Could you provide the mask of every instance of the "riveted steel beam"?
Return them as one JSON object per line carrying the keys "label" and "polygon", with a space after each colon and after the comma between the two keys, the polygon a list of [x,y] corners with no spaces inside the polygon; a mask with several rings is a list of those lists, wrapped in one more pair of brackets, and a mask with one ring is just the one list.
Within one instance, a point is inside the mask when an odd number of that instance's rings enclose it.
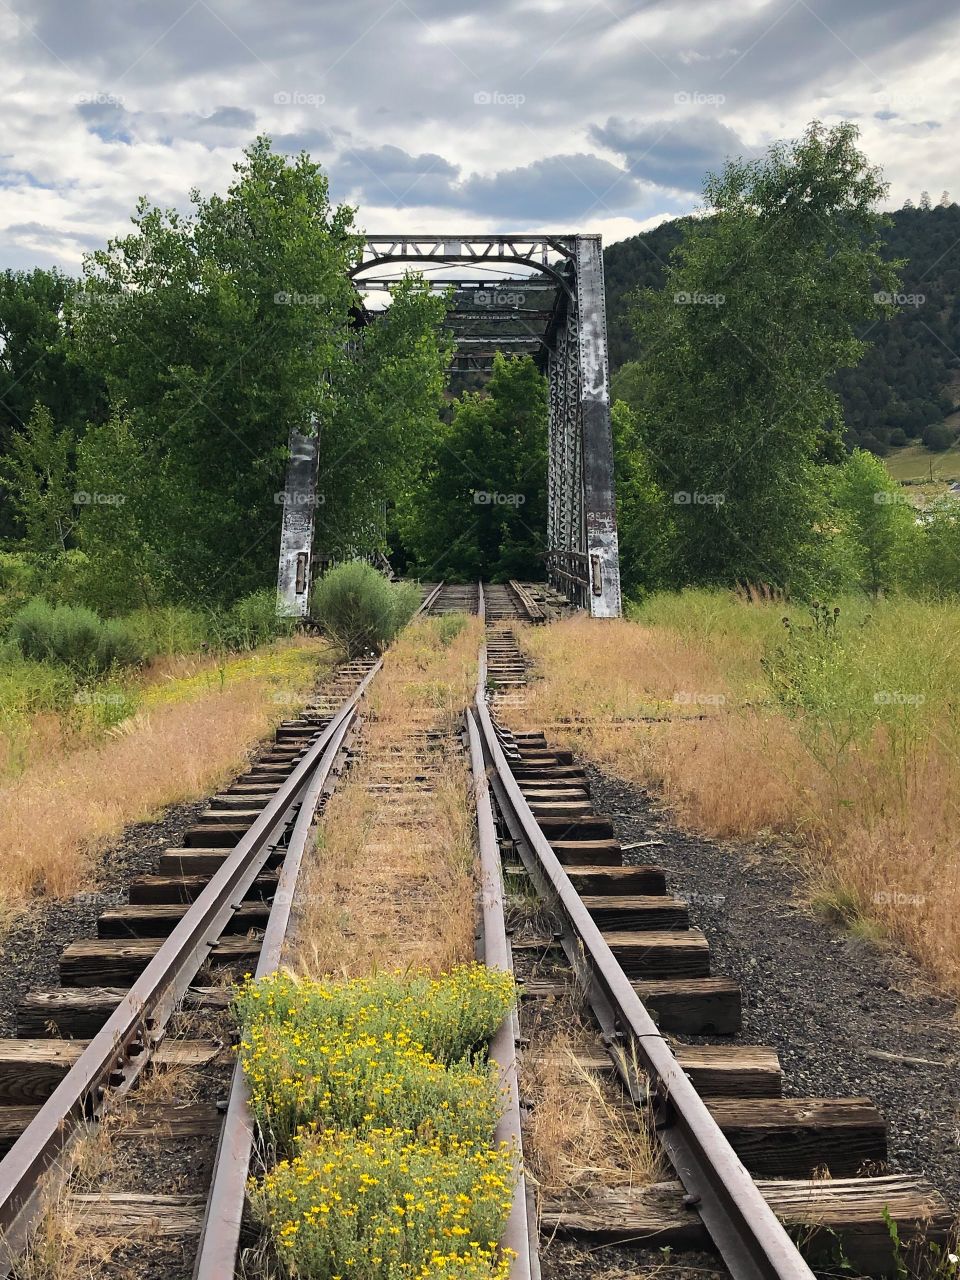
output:
{"label": "riveted steel beam", "polygon": [[[618,617],[621,605],[601,236],[576,234],[503,234],[367,235],[360,257],[352,272],[358,291],[388,290],[398,282],[390,273],[409,267],[427,272],[440,268],[445,279],[425,275],[431,289],[452,291],[447,323],[455,338],[450,368],[459,372],[489,372],[497,352],[530,352],[547,375],[549,390],[548,508],[548,574],[553,584],[596,618]],[[491,278],[478,280],[475,273],[490,270]],[[473,279],[454,278],[458,270]]]}

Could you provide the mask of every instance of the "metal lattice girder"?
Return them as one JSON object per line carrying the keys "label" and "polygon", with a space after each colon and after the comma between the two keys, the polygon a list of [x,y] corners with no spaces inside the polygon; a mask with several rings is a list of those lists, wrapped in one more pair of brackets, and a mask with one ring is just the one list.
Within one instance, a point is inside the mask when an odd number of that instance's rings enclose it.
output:
{"label": "metal lattice girder", "polygon": [[[424,282],[435,292],[442,292],[452,288],[453,306],[513,305],[520,296],[530,303],[539,302],[544,309],[551,310],[558,285],[556,276],[531,275],[509,279],[465,281],[461,279],[451,279],[448,273],[442,276],[424,276]],[[388,292],[397,286],[397,276],[365,276],[355,277],[356,283],[364,292]]]}
{"label": "metal lattice girder", "polygon": [[544,326],[552,314],[552,310],[516,307],[486,308],[478,308],[450,309],[447,314],[447,322],[456,325],[462,322],[477,321],[494,324],[499,322],[520,319],[540,322]]}
{"label": "metal lattice girder", "polygon": [[[446,320],[455,340],[451,368],[460,373],[490,371],[497,352],[529,352],[547,376],[549,388],[548,573],[555,585],[597,617],[617,617],[621,610],[603,272],[599,235],[462,235],[369,235],[352,275],[360,292],[390,291],[404,269],[419,269],[432,290],[453,290]],[[479,280],[476,275],[489,269],[491,274]]]}
{"label": "metal lattice girder", "polygon": [[561,259],[573,259],[577,236],[511,235],[459,235],[447,234],[418,236],[372,235],[366,236],[360,264],[352,270],[355,275],[376,264],[401,262],[450,263],[472,263],[488,261],[507,261],[534,267],[550,267]]}
{"label": "metal lattice girder", "polygon": [[522,347],[520,346],[539,348],[542,344],[542,338],[530,335],[505,335],[496,333],[480,335],[457,335],[457,346],[488,346],[492,348],[503,347]]}

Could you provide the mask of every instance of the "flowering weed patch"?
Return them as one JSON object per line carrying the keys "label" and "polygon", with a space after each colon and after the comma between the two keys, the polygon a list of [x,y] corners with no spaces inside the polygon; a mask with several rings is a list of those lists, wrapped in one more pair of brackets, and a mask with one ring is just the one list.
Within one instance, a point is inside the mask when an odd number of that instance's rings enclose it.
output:
{"label": "flowering weed patch", "polygon": [[299,980],[283,973],[243,984],[234,1003],[243,1029],[241,1056],[254,1110],[267,1145],[284,1156],[253,1194],[286,1273],[315,1280],[360,1275],[394,1280],[429,1280],[433,1277],[506,1279],[510,1263],[496,1247],[512,1202],[512,1151],[490,1146],[501,1107],[500,1083],[486,1060],[486,1044],[515,1002],[513,978],[472,963],[445,974],[381,974],[343,982]]}
{"label": "flowering weed patch", "polygon": [[325,1280],[338,1276],[382,1277],[386,1280],[442,1276],[506,1277],[510,1259],[499,1257],[497,1247],[511,1204],[512,1177],[510,1151],[439,1139],[426,1143],[409,1132],[380,1128],[362,1136],[326,1131],[301,1141],[299,1155],[278,1165],[265,1179],[257,1201],[277,1244],[281,1262],[292,1274]]}
{"label": "flowering weed patch", "polygon": [[404,1030],[436,1059],[450,1064],[483,1048],[515,1002],[513,978],[479,964],[460,965],[441,977],[419,972],[402,975],[383,973],[347,981],[299,979],[279,971],[258,982],[247,981],[241,988],[234,1005],[243,1026],[295,1024],[301,1032],[307,1027],[330,1034],[337,1027],[348,1033],[376,1035]]}
{"label": "flowering weed patch", "polygon": [[485,1065],[474,1067],[468,1059],[446,1066],[432,1057],[403,1030],[378,1036],[336,1030],[325,1033],[309,1027],[298,1033],[295,1022],[276,1028],[265,1024],[250,1029],[243,1042],[244,1066],[251,1095],[251,1104],[265,1136],[282,1152],[289,1152],[297,1131],[312,1126],[362,1132],[372,1128],[397,1127],[446,1138],[458,1135],[475,1143],[487,1140],[494,1129],[500,1108],[498,1084]]}

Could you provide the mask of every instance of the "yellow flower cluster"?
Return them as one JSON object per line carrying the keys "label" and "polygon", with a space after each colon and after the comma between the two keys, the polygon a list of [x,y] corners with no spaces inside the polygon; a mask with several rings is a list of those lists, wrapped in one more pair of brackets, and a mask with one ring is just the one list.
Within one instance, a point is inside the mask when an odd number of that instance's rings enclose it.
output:
{"label": "yellow flower cluster", "polygon": [[294,978],[291,974],[278,972],[258,981],[246,980],[236,997],[235,1006],[241,1024],[296,1022],[299,1028],[349,1026],[353,1031],[377,1035],[389,1031],[405,1030],[436,1059],[447,1064],[483,1049],[515,1002],[515,986],[511,975],[469,963],[438,976],[427,973],[383,973],[343,982]]}
{"label": "yellow flower cluster", "polygon": [[287,1275],[319,1280],[360,1276],[388,1280],[507,1280],[510,1262],[497,1245],[512,1203],[512,1151],[490,1145],[501,1103],[498,1083],[485,1058],[488,1040],[515,1002],[513,978],[473,964],[436,977],[426,973],[384,974],[347,982],[300,981],[285,973],[244,983],[235,999],[244,1030],[240,1053],[255,1113],[271,1145],[287,1155],[252,1191]]}
{"label": "yellow flower cluster", "polygon": [[278,1246],[280,1261],[291,1274],[325,1280],[338,1276],[382,1277],[386,1280],[430,1280],[434,1277],[477,1277],[485,1280],[508,1275],[509,1259],[501,1257],[497,1244],[512,1203],[512,1161],[508,1147],[495,1149],[455,1140],[426,1142],[407,1130],[375,1129],[361,1136],[326,1130],[300,1139],[297,1156],[278,1165],[264,1180],[257,1199]]}
{"label": "yellow flower cluster", "polygon": [[295,1021],[279,1025],[255,1024],[246,1032],[240,1048],[253,1109],[264,1131],[281,1151],[289,1151],[297,1131],[306,1125],[361,1132],[369,1128],[403,1128],[484,1141],[495,1128],[501,1105],[499,1085],[487,1065],[463,1060],[444,1067],[404,1030],[377,1036],[356,1032],[352,1026],[298,1030]]}
{"label": "yellow flower cluster", "polygon": [[516,1255],[510,1250],[495,1251],[476,1247],[465,1253],[434,1254],[417,1275],[416,1280],[509,1280],[513,1260]]}

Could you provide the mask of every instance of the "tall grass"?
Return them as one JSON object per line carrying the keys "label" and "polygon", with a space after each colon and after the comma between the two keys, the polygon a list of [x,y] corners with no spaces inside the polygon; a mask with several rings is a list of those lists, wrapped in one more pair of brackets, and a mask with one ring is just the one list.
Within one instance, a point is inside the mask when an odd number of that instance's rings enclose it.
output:
{"label": "tall grass", "polygon": [[953,990],[960,990],[960,736],[960,605],[942,602],[841,600],[818,610],[742,600],[729,593],[699,591],[654,597],[628,621],[600,625],[575,620],[527,633],[526,644],[537,655],[544,680],[533,687],[526,714],[531,724],[553,723],[555,734],[625,777],[659,788],[684,821],[709,835],[750,837],[766,833],[789,837],[807,861],[813,892],[855,919],[875,920]]}
{"label": "tall grass", "polygon": [[[152,702],[160,681],[173,693],[186,674],[205,686],[211,658],[219,672],[240,673],[234,654],[247,653],[292,633],[292,620],[276,617],[276,593],[264,590],[242,599],[229,609],[197,610],[178,605],[143,608],[123,618],[102,619],[84,606],[51,604],[38,596],[21,603],[0,646],[0,778],[21,771],[36,755],[88,745],[132,716],[145,701]],[[13,569],[0,558],[0,583],[24,566],[13,556]]]}
{"label": "tall grass", "polygon": [[62,898],[93,887],[99,878],[101,850],[131,822],[147,819],[169,804],[196,799],[217,788],[243,766],[251,749],[288,710],[287,702],[298,690],[305,693],[329,649],[315,640],[302,639],[283,663],[259,665],[247,658],[242,676],[224,680],[191,678],[122,723],[104,737],[70,749],[56,719],[47,720],[46,751],[31,753],[16,777],[0,783],[0,841],[4,870],[0,896],[0,919],[8,921],[35,897]]}

